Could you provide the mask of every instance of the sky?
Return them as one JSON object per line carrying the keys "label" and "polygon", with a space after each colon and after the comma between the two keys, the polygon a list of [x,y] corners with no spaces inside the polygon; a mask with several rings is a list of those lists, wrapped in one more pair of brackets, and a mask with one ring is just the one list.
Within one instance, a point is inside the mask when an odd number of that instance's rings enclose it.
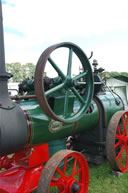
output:
{"label": "sky", "polygon": [[36,64],[42,52],[48,47],[54,44],[62,42],[72,42],[81,47],[89,58],[91,51],[93,51],[93,56],[90,62],[92,63],[93,59],[97,60],[99,64],[99,67],[103,67],[107,71],[128,72],[128,10],[127,12],[128,4],[128,0],[2,0],[3,16],[4,29],[5,49],[5,57],[6,63],[19,62],[24,64],[30,62]]}

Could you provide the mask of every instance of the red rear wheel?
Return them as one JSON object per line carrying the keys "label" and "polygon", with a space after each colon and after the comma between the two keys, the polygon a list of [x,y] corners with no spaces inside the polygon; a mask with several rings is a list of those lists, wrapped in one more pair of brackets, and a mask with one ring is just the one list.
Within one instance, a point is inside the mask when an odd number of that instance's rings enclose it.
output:
{"label": "red rear wheel", "polygon": [[112,118],[109,125],[107,134],[106,147],[107,153],[107,157],[110,163],[111,167],[115,170],[117,170],[125,173],[128,168],[128,112],[126,111],[120,111],[116,113],[115,113]]}
{"label": "red rear wheel", "polygon": [[87,193],[88,189],[89,179],[89,171],[87,162],[85,158],[81,153],[73,151],[67,150],[62,150],[53,155],[47,163],[41,175],[39,183],[38,192],[39,193],[58,193],[56,192],[63,193],[78,193],[76,192],[83,193]]}

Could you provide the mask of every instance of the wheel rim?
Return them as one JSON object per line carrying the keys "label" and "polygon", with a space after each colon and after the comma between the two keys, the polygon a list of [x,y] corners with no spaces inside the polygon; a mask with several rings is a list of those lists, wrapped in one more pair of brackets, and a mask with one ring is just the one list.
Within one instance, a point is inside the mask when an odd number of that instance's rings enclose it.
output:
{"label": "wheel rim", "polygon": [[[86,111],[87,110],[92,98],[93,92],[93,79],[91,67],[89,62],[88,59],[85,54],[79,47],[74,44],[70,43],[63,43],[55,45],[54,45],[48,48],[44,51],[40,57],[36,67],[35,76],[35,90],[38,102],[45,113],[53,119],[59,121],[68,122],[72,122],[78,120],[83,116]],[[60,84],[49,90],[45,92],[44,89],[44,83],[42,79],[42,74],[44,73],[46,64],[49,62],[56,72],[61,79],[62,80]],[[65,91],[65,95],[64,106],[63,115],[59,116],[53,111],[48,103],[47,97],[51,96],[57,92],[62,91],[63,88]],[[68,59],[67,66],[67,74],[64,74],[62,71],[51,57],[51,54],[57,49],[61,49],[59,48],[64,48],[69,49]],[[81,63],[84,71],[80,74],[72,78],[71,74],[72,68],[72,55],[75,54]],[[69,96],[71,92],[77,99],[80,103],[81,104],[79,109],[78,109],[77,113],[68,115],[68,107],[70,102],[69,100]],[[83,97],[80,94],[75,87],[75,83],[79,81],[82,78],[86,79],[86,90]]]}
{"label": "wheel rim", "polygon": [[116,113],[115,113],[112,118],[109,125],[108,130],[106,143],[107,157],[112,168],[115,170],[123,172],[126,172],[128,168],[128,112],[126,111],[120,111]]}
{"label": "wheel rim", "polygon": [[[55,154],[53,156],[47,163],[41,175],[39,183],[38,192],[39,193],[58,193],[56,192],[63,193],[78,193],[76,192],[83,193],[87,193],[88,189],[89,179],[89,173],[88,166],[87,162],[85,158],[81,153],[68,150],[63,150],[59,152],[58,152]],[[71,168],[71,163],[73,163]],[[69,161],[70,159],[70,163],[69,165]],[[70,168],[69,170],[69,166],[70,164]]]}

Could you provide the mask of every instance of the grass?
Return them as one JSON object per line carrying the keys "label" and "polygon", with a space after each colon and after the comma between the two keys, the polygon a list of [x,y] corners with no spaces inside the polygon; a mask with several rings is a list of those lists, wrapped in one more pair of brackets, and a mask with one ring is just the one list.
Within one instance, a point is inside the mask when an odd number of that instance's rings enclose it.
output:
{"label": "grass", "polygon": [[[119,177],[112,175],[112,170],[109,165],[108,161],[105,162],[105,163],[101,165],[97,165],[89,164],[89,171],[90,175],[89,182],[89,186],[88,193],[128,193],[128,172],[124,173]],[[35,193],[36,193],[36,191],[32,192]],[[69,169],[70,171],[70,168]]]}
{"label": "grass", "polygon": [[90,179],[88,193],[128,193],[128,172],[124,173],[119,177],[112,175],[112,170],[109,165],[107,161],[105,163],[99,166],[94,165],[90,164],[89,163]]}

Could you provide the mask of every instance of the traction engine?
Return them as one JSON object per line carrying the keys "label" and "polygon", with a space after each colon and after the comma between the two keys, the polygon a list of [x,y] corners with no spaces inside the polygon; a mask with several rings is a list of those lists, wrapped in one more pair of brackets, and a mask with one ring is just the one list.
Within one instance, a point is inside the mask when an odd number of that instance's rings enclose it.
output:
{"label": "traction engine", "polygon": [[[2,17],[1,0],[0,3],[0,84],[0,168],[2,169],[0,173],[0,193],[30,193],[37,189],[37,193],[54,193],[58,192],[63,193],[87,193],[89,181],[89,171],[87,162],[85,158],[94,163],[102,163],[106,155],[113,170],[124,172],[128,169],[128,138],[127,134],[128,112],[124,110],[124,105],[122,99],[115,93],[105,86],[104,81],[98,75],[103,69],[97,67],[97,61],[93,62],[94,69],[93,72],[89,60],[81,48],[72,43],[66,42],[57,44],[49,47],[41,54],[36,66],[34,78],[23,81],[19,86],[19,95],[10,97],[8,93],[8,80],[12,75],[6,72],[5,63],[3,30]],[[52,74],[53,70],[56,72],[57,76],[53,78],[46,76],[47,69]],[[59,141],[58,149],[54,149],[54,145]],[[79,73],[75,72],[77,64],[78,64]],[[62,66],[65,62],[68,66]],[[66,141],[67,146],[71,150],[66,149]]]}

